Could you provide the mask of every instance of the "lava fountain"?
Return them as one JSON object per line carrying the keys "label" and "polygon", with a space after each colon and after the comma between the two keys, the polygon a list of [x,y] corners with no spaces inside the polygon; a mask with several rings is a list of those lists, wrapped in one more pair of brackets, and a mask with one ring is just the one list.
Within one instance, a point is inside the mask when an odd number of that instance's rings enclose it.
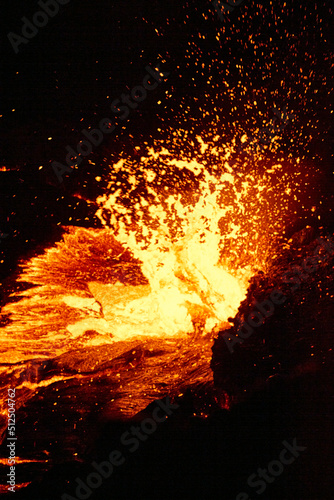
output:
{"label": "lava fountain", "polygon": [[[284,213],[284,197],[277,182],[282,165],[278,164],[264,171],[262,179],[246,173],[246,164],[236,172],[230,165],[230,151],[212,147],[210,152],[214,160],[209,168],[197,159],[187,159],[181,155],[177,158],[161,145],[156,144],[139,163],[122,159],[115,165],[105,194],[97,199],[100,207],[97,213],[106,230],[112,231],[115,237],[141,264],[141,269],[150,286],[138,290],[139,298],[128,302],[114,332],[124,337],[128,328],[125,318],[148,318],[139,328],[132,328],[132,334],[168,336],[173,335],[205,335],[226,325],[228,318],[235,315],[240,303],[245,297],[248,281],[257,269],[263,269],[267,263],[269,251],[282,228],[282,217]],[[198,144],[203,154],[209,146],[197,137]],[[281,203],[274,196],[280,192]],[[289,190],[285,184],[283,192],[288,194]],[[281,182],[286,182],[286,176],[282,175]],[[122,287],[118,286],[117,293],[121,293]]]}
{"label": "lava fountain", "polygon": [[[245,297],[249,279],[258,269],[264,269],[275,255],[275,246],[283,230],[286,217],[291,209],[292,184],[296,194],[298,173],[288,173],[280,161],[267,167],[260,166],[261,156],[255,157],[256,166],[235,160],[233,145],[220,147],[218,135],[206,144],[200,136],[193,142],[180,132],[176,135],[193,148],[191,157],[173,142],[168,151],[158,140],[139,160],[124,156],[113,166],[103,194],[96,199],[98,217],[103,225],[103,229],[68,228],[63,241],[23,265],[23,271],[17,281],[29,283],[36,287],[14,293],[10,302],[2,309],[3,327],[1,341],[3,361],[11,363],[29,359],[33,356],[58,355],[79,341],[84,345],[97,345],[141,337],[172,338],[205,337],[227,325],[228,319],[236,314],[239,304]],[[15,342],[15,355],[12,347]]]}
{"label": "lava fountain", "polygon": [[[173,397],[192,387],[206,387],[206,391],[213,386],[210,367],[212,338],[218,330],[228,326],[230,317],[235,316],[241,301],[245,298],[249,279],[260,269],[265,270],[275,256],[278,243],[298,189],[298,170],[291,175],[281,161],[264,167],[260,157],[254,157],[255,166],[235,158],[233,146],[219,146],[219,136],[206,143],[199,137],[191,141],[185,132],[176,134],[190,145],[191,155],[176,144],[167,145],[157,142],[138,159],[123,156],[111,169],[102,194],[94,201],[101,224],[100,229],[64,228],[63,240],[22,265],[22,272],[12,285],[13,292],[2,310],[1,351],[1,428],[5,437],[7,387],[16,387],[18,416],[21,407],[29,427],[29,414],[34,421],[34,444],[27,444],[28,460],[40,460],[47,446],[42,438],[46,435],[51,447],[49,418],[33,417],[37,407],[28,405],[39,397],[39,415],[57,390],[56,406],[60,420],[80,422],[84,411],[88,414],[99,405],[103,419],[132,417],[155,399],[168,394]],[[62,444],[62,460],[73,458],[72,433]],[[76,456],[84,453],[84,439],[78,439]],[[72,404],[68,404],[68,391],[73,391]],[[206,414],[201,402],[197,413]],[[98,400],[92,400],[92,394],[98,392]],[[58,442],[59,433],[53,437]]]}
{"label": "lava fountain", "polygon": [[[266,270],[273,258],[298,189],[298,169],[292,175],[281,161],[264,166],[260,156],[254,156],[252,165],[235,157],[234,145],[220,147],[218,135],[206,144],[199,136],[193,141],[179,131],[170,145],[157,142],[139,158],[121,157],[108,173],[103,192],[94,202],[101,227],[97,229],[65,227],[62,241],[21,265],[22,270],[15,282],[10,281],[11,293],[1,315],[0,345],[2,362],[0,368],[1,430],[5,438],[7,388],[15,386],[17,416],[22,411],[22,426],[27,425],[26,439],[20,460],[42,463],[40,474],[50,467],[49,455],[53,456],[52,443],[63,439],[61,461],[80,459],[89,443],[79,436],[73,453],[73,429],[99,407],[99,419],[131,418],[154,400],[168,394],[173,398],[194,387],[196,392],[214,393],[210,364],[213,335],[228,325],[246,295],[249,279],[259,270]],[[197,414],[206,416],[211,404],[198,397]],[[75,423],[69,435],[58,430],[54,424],[65,421]],[[53,422],[51,428],[48,404],[52,404]],[[181,149],[177,137],[187,142],[187,148]]]}

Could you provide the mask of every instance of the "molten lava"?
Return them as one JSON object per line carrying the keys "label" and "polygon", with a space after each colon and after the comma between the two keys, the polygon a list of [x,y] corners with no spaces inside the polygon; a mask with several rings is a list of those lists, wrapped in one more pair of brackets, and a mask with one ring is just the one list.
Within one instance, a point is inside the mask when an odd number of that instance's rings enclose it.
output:
{"label": "molten lava", "polygon": [[39,286],[18,294],[20,301],[5,306],[3,317],[9,319],[1,337],[4,360],[13,361],[12,345],[16,342],[15,361],[21,361],[33,356],[59,354],[79,339],[82,345],[96,345],[145,336],[171,337],[202,336],[225,326],[229,317],[234,316],[240,303],[245,297],[249,279],[257,269],[265,269],[269,257],[274,258],[273,244],[281,233],[286,215],[291,208],[291,187],[296,185],[296,175],[288,174],[279,163],[266,168],[258,166],[258,176],[250,172],[249,165],[233,159],[234,146],[218,146],[218,135],[207,144],[198,136],[196,144],[190,141],[193,151],[192,158],[177,143],[177,135],[168,150],[158,141],[139,162],[124,156],[113,166],[105,193],[97,199],[99,217],[104,227],[98,230],[68,229],[63,241],[26,264],[19,280]]}
{"label": "molten lava", "polygon": [[[16,387],[17,411],[28,409],[34,424],[40,420],[34,417],[34,398],[50,401],[59,421],[65,418],[79,425],[78,408],[88,415],[98,407],[106,419],[133,417],[155,399],[168,394],[173,398],[194,387],[202,387],[206,394],[214,392],[210,363],[212,338],[218,330],[228,326],[229,318],[235,316],[241,301],[245,298],[249,279],[257,270],[266,268],[275,256],[275,244],[282,233],[287,215],[293,212],[292,193],[298,193],[297,173],[290,175],[280,162],[265,168],[255,156],[257,175],[247,163],[234,158],[235,146],[219,146],[217,137],[207,144],[200,138],[190,143],[192,154],[184,152],[177,140],[178,133],[167,148],[158,142],[139,161],[124,156],[113,167],[103,195],[94,202],[102,227],[98,229],[64,228],[63,240],[22,265],[23,269],[13,286],[15,291],[2,311],[1,350],[0,428],[5,432],[7,388]],[[197,415],[206,416],[209,409],[199,396]],[[33,440],[53,432],[36,426]],[[36,458],[44,457],[45,446],[42,438]],[[80,440],[77,444],[78,455],[85,453]],[[46,459],[43,471],[50,466]]]}
{"label": "molten lava", "polygon": [[[246,168],[241,168],[235,174],[229,163],[231,151],[220,149],[217,145],[211,146],[198,137],[199,154],[196,159],[180,155],[176,157],[158,143],[138,164],[128,158],[120,160],[114,167],[106,193],[97,200],[100,205],[98,215],[105,227],[112,231],[116,238],[141,264],[141,269],[149,284],[146,288],[138,289],[139,297],[129,301],[125,300],[126,292],[113,311],[113,332],[116,336],[153,334],[161,336],[207,333],[224,325],[230,316],[234,316],[240,303],[245,297],[248,281],[255,269],[265,267],[268,251],[274,235],[279,233],[284,212],[283,199],[278,204],[270,177],[275,178],[276,188],[281,165],[275,165],[263,173],[262,179],[246,173]],[[203,158],[204,153],[211,156],[212,167],[208,168]],[[119,284],[109,291],[119,294],[122,289]],[[136,324],[128,333],[129,319]],[[271,231],[265,231],[265,223],[271,226]]]}

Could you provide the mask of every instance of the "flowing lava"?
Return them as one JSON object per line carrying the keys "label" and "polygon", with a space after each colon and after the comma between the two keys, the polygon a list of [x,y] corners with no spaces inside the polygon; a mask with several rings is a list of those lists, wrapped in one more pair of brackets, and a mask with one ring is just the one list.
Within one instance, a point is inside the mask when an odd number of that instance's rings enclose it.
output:
{"label": "flowing lava", "polygon": [[[165,394],[176,395],[190,387],[213,386],[210,365],[212,337],[220,329],[228,326],[228,319],[236,314],[241,301],[245,298],[249,279],[258,269],[265,269],[275,255],[274,246],[282,232],[286,215],[291,210],[290,197],[292,183],[296,184],[296,175],[288,174],[280,162],[258,171],[258,175],[251,174],[248,163],[234,163],[233,147],[218,146],[218,136],[207,144],[199,137],[191,145],[193,152],[191,157],[157,143],[138,161],[123,157],[114,165],[104,194],[97,199],[97,214],[104,227],[97,229],[67,228],[62,242],[26,263],[18,280],[24,283],[23,291],[12,294],[12,301],[3,308],[2,314],[4,327],[1,332],[3,429],[5,433],[5,406],[7,387],[16,386],[18,409],[43,390],[56,386],[61,398],[62,388],[79,386],[88,412],[91,406],[89,386],[103,379],[106,386],[98,401],[107,417],[130,417],[147,406],[149,402]],[[76,410],[78,404],[74,401],[71,407],[64,407],[60,414],[63,418]],[[200,404],[199,414],[206,414]]]}
{"label": "flowing lava", "polygon": [[[61,330],[66,326],[66,346],[69,338],[76,338],[92,330],[103,336],[103,341],[113,342],[140,336],[170,337],[175,336],[204,335],[223,327],[229,317],[234,316],[240,303],[245,297],[249,279],[255,271],[266,267],[269,257],[274,258],[273,245],[282,231],[284,219],[290,207],[287,202],[293,175],[285,173],[281,164],[273,165],[257,177],[247,172],[247,165],[231,169],[231,149],[219,147],[216,143],[206,144],[197,136],[197,159],[190,159],[179,154],[177,158],[159,144],[137,163],[128,158],[120,160],[114,167],[105,194],[97,199],[99,207],[97,214],[106,229],[90,230],[70,228],[62,243],[26,264],[20,280],[40,286],[16,295],[22,299],[4,308],[3,315],[12,319],[3,331],[2,344],[3,360],[13,361],[13,351],[6,356],[4,346],[17,342],[16,361],[27,358],[41,348],[39,355],[43,354],[44,345],[43,338],[46,333],[50,352],[62,352]],[[104,261],[95,262],[86,245],[90,244],[99,240]],[[128,269],[127,279],[117,279],[120,265]],[[76,322],[71,321],[78,309],[86,318]],[[105,279],[105,268],[110,266],[110,259],[113,263],[109,281]],[[209,147],[210,167],[203,159]],[[80,293],[71,293],[72,287],[80,289]],[[94,344],[101,343],[95,337]]]}

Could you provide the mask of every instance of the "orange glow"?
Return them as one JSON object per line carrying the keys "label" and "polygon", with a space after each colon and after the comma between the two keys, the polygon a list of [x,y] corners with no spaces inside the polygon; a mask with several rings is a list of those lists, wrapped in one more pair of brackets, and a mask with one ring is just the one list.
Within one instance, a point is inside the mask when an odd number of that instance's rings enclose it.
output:
{"label": "orange glow", "polygon": [[[217,133],[210,142],[197,137],[196,142],[188,141],[194,154],[185,153],[186,132],[177,131],[169,145],[157,142],[140,161],[123,157],[113,166],[105,193],[97,199],[98,215],[105,229],[101,230],[72,228],[61,243],[27,263],[19,280],[41,286],[22,292],[17,303],[7,304],[3,310],[4,317],[10,316],[13,321],[2,329],[3,360],[18,361],[47,352],[48,356],[65,352],[69,345],[100,345],[137,337],[200,337],[212,334],[227,325],[228,318],[235,315],[241,301],[245,298],[249,279],[257,270],[264,269],[275,255],[273,244],[281,233],[289,207],[289,192],[296,196],[298,174],[288,174],[279,163],[266,167],[257,167],[258,174],[249,173],[249,165],[233,160],[234,146],[219,146]],[[96,256],[88,251],[90,247],[99,252],[100,260],[96,265]],[[108,277],[102,259],[108,260]],[[11,348],[14,342],[16,346],[14,360]],[[254,161],[259,163],[261,157],[254,156]],[[122,280],[117,277],[121,271]]]}
{"label": "orange glow", "polygon": [[[92,376],[74,368],[78,356],[91,358],[97,367],[100,357],[114,360],[124,353],[145,353],[142,370],[138,376],[137,361],[125,363],[120,370],[111,368],[101,369],[104,375],[111,378],[122,393],[120,410],[124,416],[133,416],[168,387],[170,395],[178,395],[184,386],[198,383],[212,385],[211,348],[214,335],[229,324],[228,319],[235,316],[241,301],[245,299],[249,280],[259,270],[268,271],[272,261],[279,252],[280,237],[288,219],[295,210],[304,181],[299,168],[294,170],[279,162],[264,165],[260,153],[252,155],[252,165],[237,157],[235,145],[219,145],[220,138],[216,131],[211,141],[199,137],[189,141],[186,132],[175,131],[170,142],[157,143],[134,159],[124,155],[110,169],[110,178],[103,195],[92,201],[103,227],[97,229],[65,227],[63,239],[44,253],[23,263],[20,275],[16,278],[15,291],[2,309],[2,327],[0,335],[2,365],[1,370],[15,382],[18,404],[25,404],[40,388],[69,383],[72,378],[83,387]],[[48,362],[64,356],[72,368],[68,371],[49,372]],[[5,423],[7,394],[5,386],[0,394],[0,416]],[[229,402],[221,400],[220,404],[228,408]]]}
{"label": "orange glow", "polygon": [[[179,153],[177,156],[157,142],[155,148],[150,148],[147,156],[141,158],[140,165],[128,158],[122,158],[114,166],[106,194],[97,198],[100,208],[97,213],[104,226],[111,229],[117,240],[141,262],[141,269],[149,284],[143,288],[136,287],[139,297],[125,299],[128,291],[118,283],[108,290],[111,295],[123,295],[108,320],[113,323],[113,334],[120,338],[136,335],[151,335],[168,336],[194,334],[206,334],[226,326],[228,318],[235,315],[241,302],[245,297],[249,279],[257,269],[265,268],[270,245],[280,226],[284,211],[283,203],[275,205],[274,187],[270,176],[274,178],[277,186],[277,179],[282,169],[281,164],[273,165],[264,172],[262,179],[246,173],[243,167],[237,174],[230,164],[232,148],[219,148],[216,144],[205,143],[201,137],[196,137],[197,144],[191,143],[195,151],[193,159]],[[210,172],[206,162],[198,160],[200,155],[210,155],[212,162]],[[281,173],[281,182],[287,182],[285,176]]]}

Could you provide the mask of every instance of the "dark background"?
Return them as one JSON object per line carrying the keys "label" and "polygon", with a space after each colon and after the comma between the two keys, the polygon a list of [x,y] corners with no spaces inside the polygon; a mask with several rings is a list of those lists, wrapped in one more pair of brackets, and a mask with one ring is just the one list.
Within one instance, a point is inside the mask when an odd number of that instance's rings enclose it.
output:
{"label": "dark background", "polygon": [[[333,56],[332,10],[329,2],[304,3],[295,1],[257,2],[245,0],[224,20],[220,20],[212,3],[193,1],[100,1],[95,3],[73,0],[59,8],[59,13],[26,44],[21,44],[16,55],[7,37],[9,31],[21,35],[23,15],[30,20],[39,7],[36,1],[13,0],[1,9],[1,114],[0,231],[8,237],[1,237],[1,277],[14,271],[18,258],[39,250],[38,246],[59,238],[61,225],[97,225],[94,215],[95,207],[84,200],[94,200],[104,184],[95,181],[96,175],[105,175],[122,150],[132,154],[135,146],[153,142],[154,138],[170,137],[170,129],[183,128],[205,134],[209,132],[212,121],[218,119],[223,143],[271,118],[273,103],[281,110],[286,104],[297,117],[295,123],[284,130],[281,152],[287,157],[301,156],[311,168],[318,169],[325,175],[316,190],[326,199],[321,209],[331,226],[333,141],[332,115],[333,75],[331,68]],[[58,185],[51,167],[52,161],[64,162],[66,145],[75,146],[81,138],[82,128],[94,127],[106,116],[115,119],[116,131]],[[110,102],[142,82],[146,65],[159,63],[170,75],[124,122],[117,121],[110,111]]]}

